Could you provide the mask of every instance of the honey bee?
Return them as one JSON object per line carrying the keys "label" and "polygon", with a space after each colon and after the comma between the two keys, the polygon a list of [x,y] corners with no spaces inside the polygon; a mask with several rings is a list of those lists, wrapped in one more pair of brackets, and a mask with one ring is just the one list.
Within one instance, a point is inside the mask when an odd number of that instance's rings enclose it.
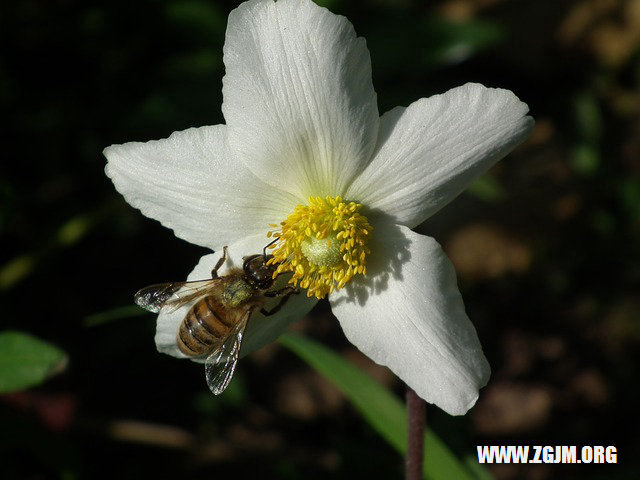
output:
{"label": "honey bee", "polygon": [[[223,254],[211,272],[212,279],[196,281],[161,283],[149,286],[138,291],[134,297],[136,304],[154,313],[162,311],[170,313],[182,306],[194,302],[182,321],[179,328],[176,340],[179,351],[190,357],[205,357],[205,375],[208,386],[215,395],[219,395],[225,390],[234,374],[244,333],[251,315],[257,310],[266,316],[276,314],[292,294],[298,294],[298,289],[290,285],[270,291],[275,281],[273,276],[278,264],[266,264],[273,257],[265,252],[270,244],[263,249],[263,253],[243,257],[243,268],[232,268],[225,276],[218,276],[218,271],[227,260],[227,247],[223,247]],[[267,298],[282,297],[279,303],[268,311],[264,308]]]}

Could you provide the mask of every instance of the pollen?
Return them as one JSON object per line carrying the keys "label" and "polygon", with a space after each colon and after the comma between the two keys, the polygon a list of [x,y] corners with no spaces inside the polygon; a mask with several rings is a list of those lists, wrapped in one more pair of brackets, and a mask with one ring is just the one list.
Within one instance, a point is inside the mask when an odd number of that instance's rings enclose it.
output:
{"label": "pollen", "polygon": [[271,225],[276,229],[269,232],[267,236],[279,239],[273,247],[271,263],[278,265],[273,278],[283,273],[292,272],[289,283],[306,289],[308,297],[314,296],[320,299],[349,283],[356,274],[366,275],[366,258],[370,251],[367,246],[373,230],[366,217],[358,213],[363,205],[353,202],[347,202],[339,197],[309,197],[307,205],[298,205],[286,220],[277,225]]}

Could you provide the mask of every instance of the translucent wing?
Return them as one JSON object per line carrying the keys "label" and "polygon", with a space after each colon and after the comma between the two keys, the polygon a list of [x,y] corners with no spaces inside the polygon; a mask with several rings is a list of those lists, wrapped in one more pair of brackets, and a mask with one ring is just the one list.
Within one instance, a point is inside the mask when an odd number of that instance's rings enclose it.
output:
{"label": "translucent wing", "polygon": [[205,361],[205,372],[207,384],[212,392],[216,395],[221,394],[227,387],[230,382],[235,370],[238,359],[243,336],[251,311],[248,311],[244,317],[233,328],[221,346],[210,354]]}
{"label": "translucent wing", "polygon": [[165,308],[167,313],[171,313],[180,307],[206,294],[221,278],[207,280],[184,282],[174,282],[151,285],[140,290],[135,294],[134,299],[135,303],[143,308],[157,314],[161,309]]}

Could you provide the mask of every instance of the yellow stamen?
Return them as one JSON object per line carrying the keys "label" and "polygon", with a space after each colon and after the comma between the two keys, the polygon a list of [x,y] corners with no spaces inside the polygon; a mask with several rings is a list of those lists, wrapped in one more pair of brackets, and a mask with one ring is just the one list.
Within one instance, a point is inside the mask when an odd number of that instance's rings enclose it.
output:
{"label": "yellow stamen", "polygon": [[370,252],[366,245],[371,237],[372,228],[366,217],[358,213],[363,206],[354,202],[346,202],[339,197],[309,197],[307,205],[298,205],[285,221],[281,222],[279,230],[269,231],[268,237],[279,238],[277,244],[273,246],[273,259],[269,262],[278,264],[274,277],[285,272],[294,272],[289,282],[307,289],[307,295],[322,298],[336,289],[342,288],[351,281],[354,275],[366,273],[366,257]]}

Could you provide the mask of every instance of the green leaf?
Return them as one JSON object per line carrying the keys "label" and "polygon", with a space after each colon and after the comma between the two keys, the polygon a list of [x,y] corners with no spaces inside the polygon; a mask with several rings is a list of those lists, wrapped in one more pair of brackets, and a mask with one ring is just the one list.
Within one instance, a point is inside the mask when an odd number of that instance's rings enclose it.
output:
{"label": "green leaf", "polygon": [[33,254],[24,254],[13,259],[0,267],[0,290],[5,290],[10,288],[31,274],[37,262],[37,255]]}
{"label": "green leaf", "polygon": [[595,94],[591,92],[584,92],[577,95],[574,99],[574,110],[576,129],[579,136],[583,141],[593,144],[599,143],[603,129],[603,124],[602,113]]}
{"label": "green leaf", "polygon": [[432,17],[425,20],[423,26],[424,32],[429,32],[426,36],[429,42],[423,53],[423,61],[427,64],[437,66],[457,63],[474,56],[481,51],[489,48],[501,42],[506,36],[505,32],[502,27],[497,24],[485,22],[477,20],[455,21],[442,17]]}
{"label": "green leaf", "polygon": [[109,323],[111,322],[134,317],[143,316],[149,314],[149,312],[136,305],[128,305],[126,306],[116,307],[105,311],[89,315],[84,318],[83,323],[85,327],[94,327]]}
{"label": "green leaf", "polygon": [[492,474],[482,465],[478,461],[477,454],[476,453],[470,454],[464,456],[464,462],[467,467],[473,474],[473,478],[477,480],[493,480],[494,478]]}
{"label": "green leaf", "polygon": [[[366,37],[374,58],[374,68],[383,75],[398,78],[398,65],[407,65],[405,72],[414,75],[420,75],[449,65],[458,64],[495,46],[504,40],[507,36],[503,27],[496,23],[490,23],[476,20],[454,21],[438,16],[416,17],[415,12],[399,12],[378,17],[370,27],[372,34]],[[407,22],[411,23],[416,28],[406,29]]]}
{"label": "green leaf", "polygon": [[77,243],[88,234],[96,219],[90,215],[78,215],[65,222],[58,230],[56,234],[56,240],[60,246],[72,246]]}
{"label": "green leaf", "polygon": [[341,3],[337,0],[314,0],[314,2],[318,5],[326,8],[330,10],[333,10],[337,8],[339,3]]}
{"label": "green leaf", "polygon": [[494,203],[503,200],[507,197],[507,193],[499,182],[495,177],[488,175],[483,175],[471,183],[467,189],[467,193],[468,193],[484,201]]}
{"label": "green leaf", "polygon": [[[335,384],[354,405],[369,424],[395,449],[402,454],[406,454],[407,444],[407,414],[403,403],[395,396],[382,387],[379,383],[337,354],[313,340],[287,333],[280,337],[280,342],[286,347]],[[447,479],[462,480],[476,478],[433,432],[428,430],[425,434],[425,457],[423,473],[425,477],[432,480]]]}
{"label": "green leaf", "polygon": [[62,371],[66,366],[67,358],[64,352],[52,345],[25,333],[17,331],[1,331],[0,336],[0,394],[24,389],[41,383],[51,376]]}
{"label": "green leaf", "polygon": [[587,144],[578,144],[573,149],[571,161],[574,170],[581,175],[588,176],[594,175],[599,169],[601,161],[599,153],[597,149],[591,145]]}
{"label": "green leaf", "polygon": [[224,32],[226,20],[220,9],[216,5],[206,1],[200,0],[187,0],[189,1],[172,2],[167,4],[165,8],[165,15],[173,22],[183,26],[190,31],[197,31],[208,36]]}

